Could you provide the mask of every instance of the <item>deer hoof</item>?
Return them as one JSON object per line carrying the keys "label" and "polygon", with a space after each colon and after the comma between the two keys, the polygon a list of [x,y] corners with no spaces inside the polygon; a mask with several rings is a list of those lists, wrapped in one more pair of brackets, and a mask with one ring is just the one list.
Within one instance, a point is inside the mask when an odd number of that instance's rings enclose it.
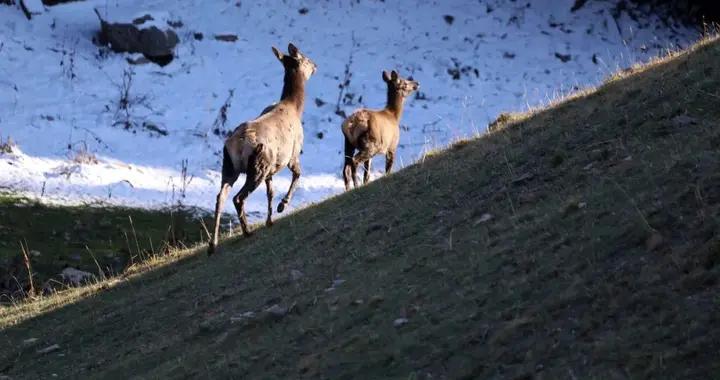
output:
{"label": "deer hoof", "polygon": [[216,245],[212,243],[210,243],[207,250],[207,255],[210,256],[216,253]]}
{"label": "deer hoof", "polygon": [[277,210],[278,213],[282,213],[284,210],[287,203],[288,202],[283,201],[278,205]]}
{"label": "deer hoof", "polygon": [[270,227],[274,224],[272,220],[268,219],[266,222],[266,227]]}

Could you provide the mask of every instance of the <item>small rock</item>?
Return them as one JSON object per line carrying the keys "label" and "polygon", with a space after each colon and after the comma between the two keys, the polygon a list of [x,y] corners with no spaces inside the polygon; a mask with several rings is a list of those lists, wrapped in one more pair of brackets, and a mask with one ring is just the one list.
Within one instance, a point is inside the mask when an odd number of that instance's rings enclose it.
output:
{"label": "small rock", "polygon": [[577,205],[579,209],[584,209],[587,205],[587,203],[585,202],[579,202],[578,205]]}
{"label": "small rock", "polygon": [[304,275],[301,271],[293,269],[293,270],[290,271],[290,276],[292,281],[297,281],[301,279]]}
{"label": "small rock", "polygon": [[406,318],[396,318],[393,323],[394,327],[398,328],[408,323],[410,321]]}
{"label": "small rock", "polygon": [[52,345],[42,349],[38,350],[37,353],[42,354],[46,354],[60,349],[60,347],[58,344],[54,344]]}
{"label": "small rock", "polygon": [[202,41],[204,37],[204,34],[200,32],[197,32],[193,33],[193,38],[198,41]]}
{"label": "small rock", "polygon": [[31,250],[30,252],[31,256],[36,257],[42,256],[41,255],[41,253],[39,251],[35,250]]}
{"label": "small rock", "polygon": [[70,267],[63,269],[60,275],[64,280],[72,284],[77,286],[88,280],[89,280],[95,277],[91,273],[83,271]]}
{"label": "small rock", "polygon": [[215,35],[214,38],[219,41],[230,42],[234,42],[238,40],[238,36],[233,34],[218,34],[220,35]]}
{"label": "small rock", "polygon": [[175,28],[181,28],[185,25],[184,24],[181,20],[167,20],[167,24],[172,27]]}
{"label": "small rock", "polygon": [[697,124],[697,120],[694,118],[687,115],[678,115],[672,119],[672,121],[676,126],[680,127],[684,127]]}
{"label": "small rock", "polygon": [[356,299],[351,302],[351,305],[356,306],[358,306],[364,304],[364,301],[361,299]]}
{"label": "small rock", "polygon": [[39,340],[36,338],[30,338],[23,340],[23,342],[24,345],[29,345],[33,344]]}
{"label": "small rock", "polygon": [[298,9],[299,14],[304,15],[308,13],[309,11],[309,9],[305,7]]}
{"label": "small rock", "polygon": [[454,21],[454,16],[450,15],[444,15],[443,18],[448,25],[452,25]]}
{"label": "small rock", "polygon": [[375,307],[384,301],[384,297],[379,295],[377,295],[371,297],[368,302],[368,305],[372,307]]}
{"label": "small rock", "polygon": [[147,21],[153,21],[154,19],[151,15],[147,14],[144,15],[144,16],[136,18],[132,20],[132,23],[136,25],[141,25],[145,23]]}
{"label": "small rock", "polygon": [[515,184],[524,182],[530,180],[534,178],[534,174],[530,173],[525,173],[520,176],[512,180],[512,183],[516,183]]}
{"label": "small rock", "polygon": [[319,98],[315,98],[315,103],[317,107],[321,107],[326,104],[326,102]]}
{"label": "small rock", "polygon": [[265,312],[268,316],[279,319],[283,317],[288,313],[288,309],[281,306],[277,304],[275,304],[265,310]]}
{"label": "small rock", "polygon": [[333,288],[338,286],[344,283],[346,281],[342,279],[337,279],[333,281],[332,286]]}
{"label": "small rock", "polygon": [[555,57],[559,59],[561,62],[565,63],[571,60],[571,55],[567,54],[567,55],[555,52]]}
{"label": "small rock", "polygon": [[646,249],[649,251],[653,251],[660,247],[664,242],[664,238],[658,231],[652,233],[650,237],[646,240]]}
{"label": "small rock", "polygon": [[256,315],[256,313],[252,311],[249,311],[236,316],[230,318],[231,323],[242,322],[244,322],[250,320],[255,319]]}
{"label": "small rock", "polygon": [[481,217],[476,221],[475,221],[474,225],[478,225],[489,221],[493,219],[494,218],[492,214],[486,213],[485,213],[481,215]]}

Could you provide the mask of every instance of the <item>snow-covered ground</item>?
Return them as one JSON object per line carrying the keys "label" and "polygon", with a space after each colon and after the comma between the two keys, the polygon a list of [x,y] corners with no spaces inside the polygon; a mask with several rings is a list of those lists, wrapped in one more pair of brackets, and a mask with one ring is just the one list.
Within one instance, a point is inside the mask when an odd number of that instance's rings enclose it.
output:
{"label": "snow-covered ground", "polygon": [[[282,68],[271,52],[271,44],[285,50],[290,40],[319,65],[317,73],[307,84],[304,127],[303,177],[291,206],[298,207],[342,191],[342,118],[334,113],[347,63],[352,74],[346,93],[353,96],[341,108],[348,113],[359,106],[384,107],[386,89],[380,72],[394,68],[420,82],[420,96],[408,99],[403,117],[398,164],[405,167],[427,150],[444,145],[456,138],[479,133],[502,111],[528,109],[581,87],[594,84],[615,70],[688,43],[698,37],[694,29],[670,27],[653,17],[635,22],[624,14],[616,20],[610,13],[614,1],[592,1],[572,13],[573,0],[505,1],[500,0],[462,1],[309,1],[289,0],[281,2],[221,0],[89,0],[51,7],[29,21],[15,8],[0,5],[0,139],[10,137],[18,144],[13,154],[0,155],[0,187],[24,192],[49,202],[72,203],[103,201],[114,204],[155,207],[178,203],[212,209],[219,182],[220,154],[223,138],[213,133],[213,124],[230,91],[234,91],[227,114],[226,130],[258,115],[263,108],[279,99],[282,85]],[[170,20],[183,22],[176,30],[181,40],[175,60],[167,66],[127,64],[128,54],[105,54],[91,41],[100,26],[93,7],[111,19],[129,19],[146,11],[159,12]],[[123,71],[134,70],[129,96],[137,103],[130,109],[133,123],[150,123],[168,132],[166,136],[139,126],[129,130],[116,125]],[[266,198],[262,187],[249,198],[248,210],[255,219],[264,214]],[[289,171],[282,171],[275,181],[277,201],[289,186]],[[98,163],[77,163],[73,161],[84,149],[97,156]],[[240,37],[236,42],[217,41],[213,35],[232,33]],[[385,167],[377,157],[374,168]],[[230,201],[226,211],[234,212]]]}

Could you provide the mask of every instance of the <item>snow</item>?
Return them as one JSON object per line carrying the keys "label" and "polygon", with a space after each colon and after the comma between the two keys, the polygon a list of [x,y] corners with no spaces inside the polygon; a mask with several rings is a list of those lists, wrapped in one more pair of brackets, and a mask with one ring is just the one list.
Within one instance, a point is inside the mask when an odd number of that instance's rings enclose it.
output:
{"label": "snow", "polygon": [[[223,137],[213,133],[213,124],[230,90],[234,90],[224,129],[229,131],[242,122],[256,117],[264,107],[278,100],[282,85],[282,68],[269,49],[272,44],[284,51],[291,41],[318,64],[318,71],[306,85],[305,144],[301,161],[304,173],[290,207],[300,207],[343,191],[341,118],[334,113],[341,81],[352,53],[351,80],[346,92],[353,95],[352,103],[340,107],[348,114],[358,107],[383,108],[386,90],[380,72],[393,69],[420,82],[421,97],[408,99],[401,124],[401,143],[395,165],[409,165],[426,151],[445,145],[455,139],[479,133],[502,111],[519,111],[546,103],[579,87],[594,85],[611,72],[662,53],[666,49],[684,46],[698,37],[696,31],[679,26],[667,26],[654,16],[637,22],[623,15],[615,19],[611,14],[612,2],[589,2],[577,12],[570,11],[574,1],[450,1],[382,2],[366,0],[358,2],[310,2],[290,0],[270,6],[262,1],[89,0],[50,7],[29,21],[19,12],[2,9],[0,22],[0,139],[10,137],[19,145],[13,154],[0,155],[0,188],[27,194],[49,203],[72,204],[94,202],[154,208],[180,203],[212,210],[218,188]],[[164,68],[153,64],[131,67],[126,60],[136,55],[108,53],[91,42],[100,25],[93,8],[112,21],[127,21],[150,12],[157,22],[183,21],[176,30],[181,39],[175,60]],[[167,131],[166,136],[138,126],[128,130],[117,124],[123,113],[117,113],[123,72],[132,69],[131,120],[141,126],[145,121]],[[264,189],[260,188],[248,199],[247,208],[252,219],[263,218],[266,209]],[[286,192],[291,174],[286,169],[275,177],[276,204]],[[77,164],[72,159],[85,148],[97,157],[98,164]],[[240,37],[236,42],[217,41],[211,36],[230,33]],[[373,168],[384,168],[383,158],[377,157]],[[197,31],[206,37],[200,41],[193,37]],[[229,201],[225,211],[235,213]],[[451,24],[442,16],[454,16]]]}

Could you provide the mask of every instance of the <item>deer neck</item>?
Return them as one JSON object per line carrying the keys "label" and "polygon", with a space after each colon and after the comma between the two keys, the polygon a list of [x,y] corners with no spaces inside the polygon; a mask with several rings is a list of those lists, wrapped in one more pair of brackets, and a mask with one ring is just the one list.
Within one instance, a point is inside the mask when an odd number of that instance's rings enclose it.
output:
{"label": "deer neck", "polygon": [[404,99],[397,91],[388,88],[386,109],[399,121],[401,117],[403,111]]}
{"label": "deer neck", "polygon": [[302,114],[304,107],[304,91],[305,81],[302,75],[302,73],[297,70],[286,70],[285,72],[283,89],[280,101],[294,105],[300,115]]}

